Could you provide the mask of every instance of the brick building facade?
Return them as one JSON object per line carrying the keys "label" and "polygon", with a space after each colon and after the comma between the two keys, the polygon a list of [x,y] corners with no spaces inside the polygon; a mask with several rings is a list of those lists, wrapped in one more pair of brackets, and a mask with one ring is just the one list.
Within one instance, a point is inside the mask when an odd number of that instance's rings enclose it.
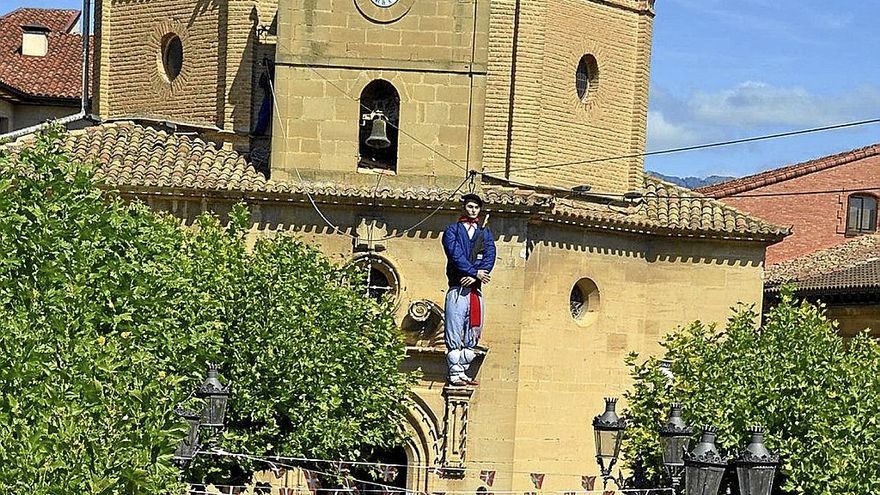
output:
{"label": "brick building facade", "polygon": [[765,219],[778,225],[791,226],[792,234],[780,243],[769,247],[767,251],[767,264],[773,264],[807,255],[815,251],[843,244],[851,238],[877,230],[877,202],[880,197],[880,144],[875,145],[817,159],[698,189],[699,193],[720,200],[742,211]]}

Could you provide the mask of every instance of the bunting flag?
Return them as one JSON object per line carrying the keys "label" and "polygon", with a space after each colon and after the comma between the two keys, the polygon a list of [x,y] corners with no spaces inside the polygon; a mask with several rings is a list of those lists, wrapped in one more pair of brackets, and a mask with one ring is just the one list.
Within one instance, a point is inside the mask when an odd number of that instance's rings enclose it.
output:
{"label": "bunting flag", "polygon": [[395,466],[381,466],[380,464],[381,470],[382,480],[387,483],[395,481],[399,473],[399,469]]}
{"label": "bunting flag", "polygon": [[545,475],[544,473],[531,473],[530,475],[532,483],[534,484],[535,488],[540,490],[542,487]]}
{"label": "bunting flag", "polygon": [[589,476],[585,475],[580,478],[582,479],[581,484],[584,489],[589,491],[594,490],[594,486],[596,478],[596,476]]}
{"label": "bunting flag", "polygon": [[295,495],[295,488],[289,487],[279,487],[278,490],[278,495]]}
{"label": "bunting flag", "polygon": [[605,490],[603,493],[603,495],[615,495],[615,491],[613,490]]}
{"label": "bunting flag", "polygon": [[309,491],[314,495],[316,495],[318,490],[321,488],[321,483],[317,473],[311,472],[313,471],[303,470],[303,471]]}
{"label": "bunting flag", "polygon": [[480,478],[488,487],[492,487],[493,485],[496,472],[495,470],[481,470],[480,474]]}

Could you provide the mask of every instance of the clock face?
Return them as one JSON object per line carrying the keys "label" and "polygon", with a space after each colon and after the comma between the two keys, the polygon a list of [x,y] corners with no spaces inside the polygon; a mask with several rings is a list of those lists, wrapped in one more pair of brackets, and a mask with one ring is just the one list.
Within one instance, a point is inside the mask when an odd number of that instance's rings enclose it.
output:
{"label": "clock face", "polygon": [[387,8],[392,6],[398,2],[398,0],[371,0],[373,4],[381,8]]}

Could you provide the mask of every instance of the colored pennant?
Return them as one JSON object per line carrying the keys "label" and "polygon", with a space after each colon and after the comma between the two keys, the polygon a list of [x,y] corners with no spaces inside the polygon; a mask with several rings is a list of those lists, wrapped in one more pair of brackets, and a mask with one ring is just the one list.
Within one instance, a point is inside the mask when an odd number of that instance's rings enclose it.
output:
{"label": "colored pennant", "polygon": [[480,474],[480,478],[487,486],[492,487],[494,482],[496,471],[494,470],[481,470]]}
{"label": "colored pennant", "polygon": [[391,482],[395,481],[399,473],[399,469],[395,466],[381,466],[382,472],[381,470],[383,482]]}
{"label": "colored pennant", "polygon": [[316,495],[318,490],[321,488],[321,483],[317,473],[311,472],[313,471],[303,470],[303,471],[309,491],[314,495]]}
{"label": "colored pennant", "polygon": [[535,488],[540,490],[542,487],[544,480],[545,474],[543,473],[531,473],[530,475],[532,483],[534,484]]}
{"label": "colored pennant", "polygon": [[594,489],[595,481],[597,476],[589,476],[585,475],[581,477],[581,484],[584,489],[590,491]]}

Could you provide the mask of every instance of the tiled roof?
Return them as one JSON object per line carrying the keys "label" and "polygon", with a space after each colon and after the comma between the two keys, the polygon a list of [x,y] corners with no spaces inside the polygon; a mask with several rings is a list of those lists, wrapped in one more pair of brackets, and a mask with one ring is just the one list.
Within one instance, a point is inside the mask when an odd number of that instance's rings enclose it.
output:
{"label": "tiled roof", "polygon": [[700,188],[695,191],[712,198],[723,198],[761,187],[802,176],[810,173],[841,165],[872,156],[880,155],[880,143],[869,146],[792,165]]}
{"label": "tiled roof", "polygon": [[581,201],[560,201],[554,210],[555,214],[564,218],[594,220],[619,225],[621,229],[677,236],[757,240],[779,240],[789,234],[789,230],[768,223],[739,211],[714,199],[704,197],[685,188],[661,180],[646,174],[644,178],[644,198],[641,202],[623,209],[600,203]]}
{"label": "tiled roof", "polygon": [[783,283],[793,283],[798,290],[809,291],[880,287],[880,234],[861,236],[840,245],[811,253],[805,256],[768,266],[765,275],[765,290],[776,291]]}
{"label": "tiled roof", "polygon": [[[82,61],[82,34],[69,32],[77,22],[79,15],[78,10],[21,8],[0,17],[0,86],[25,97],[74,99],[81,97]],[[22,31],[21,25],[44,25],[49,28],[48,39],[48,53],[41,57],[21,55]]]}
{"label": "tiled roof", "polygon": [[[169,191],[189,191],[200,194],[223,193],[234,196],[254,198],[292,198],[301,200],[307,191],[322,202],[346,202],[391,205],[421,203],[434,207],[447,201],[455,191],[440,187],[358,187],[329,182],[282,182],[267,179],[235,151],[225,150],[197,138],[175,135],[129,122],[107,123],[68,133],[64,139],[64,147],[82,160],[100,163],[99,175],[111,186],[125,192],[163,193]],[[580,199],[558,198],[551,194],[528,188],[484,183],[479,191],[492,210],[527,210],[540,215],[547,220],[593,227],[666,235],[776,241],[787,235],[788,231],[742,213],[715,200],[700,196],[678,186],[645,176],[644,200],[624,206]],[[31,135],[6,146],[12,149],[24,146],[35,138]]]}

